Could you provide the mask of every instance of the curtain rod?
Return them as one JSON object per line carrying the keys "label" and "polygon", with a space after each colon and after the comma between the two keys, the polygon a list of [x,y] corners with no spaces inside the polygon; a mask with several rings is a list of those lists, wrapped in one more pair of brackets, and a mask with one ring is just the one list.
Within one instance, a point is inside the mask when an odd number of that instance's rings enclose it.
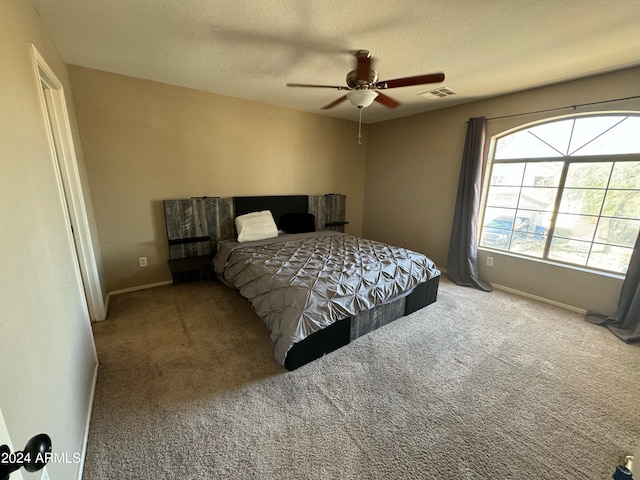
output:
{"label": "curtain rod", "polygon": [[594,102],[571,105],[566,106],[562,107],[558,107],[535,111],[526,112],[508,115],[493,117],[485,119],[488,121],[492,120],[508,118],[514,117],[548,112],[567,109],[575,109],[579,107],[595,105],[627,100],[636,99],[640,98],[640,95],[633,96],[613,99]]}

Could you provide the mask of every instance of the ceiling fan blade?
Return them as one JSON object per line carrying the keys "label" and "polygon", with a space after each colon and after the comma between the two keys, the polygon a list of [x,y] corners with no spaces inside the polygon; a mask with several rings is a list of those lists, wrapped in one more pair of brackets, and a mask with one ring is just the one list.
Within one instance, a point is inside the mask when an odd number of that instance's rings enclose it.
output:
{"label": "ceiling fan blade", "polygon": [[291,87],[296,87],[317,88],[330,88],[340,90],[348,90],[349,88],[350,87],[342,86],[322,85],[310,84],[288,83],[287,82],[286,86]]}
{"label": "ceiling fan blade", "polygon": [[433,74],[429,74],[410,77],[406,77],[383,81],[377,82],[374,88],[380,88],[384,89],[426,84],[443,82],[445,78],[444,73],[435,73]]}
{"label": "ceiling fan blade", "polygon": [[356,81],[361,81],[369,84],[370,72],[373,67],[373,60],[369,51],[361,50],[355,53],[357,59],[356,76]]}
{"label": "ceiling fan blade", "polygon": [[378,96],[374,100],[389,108],[394,108],[399,107],[400,103],[394,99],[377,91]]}
{"label": "ceiling fan blade", "polygon": [[341,103],[347,99],[346,95],[341,97],[329,104],[321,108],[324,109],[328,109],[332,108]]}

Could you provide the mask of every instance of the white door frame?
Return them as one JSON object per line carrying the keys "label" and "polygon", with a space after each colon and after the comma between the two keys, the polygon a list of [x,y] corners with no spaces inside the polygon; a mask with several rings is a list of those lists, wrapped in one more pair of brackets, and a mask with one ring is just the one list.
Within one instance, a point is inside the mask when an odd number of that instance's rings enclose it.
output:
{"label": "white door frame", "polygon": [[90,319],[94,321],[105,320],[106,310],[99,275],[85,202],[85,198],[77,163],[63,86],[34,45],[32,45],[34,66],[45,122],[50,133],[50,137],[52,152],[57,158],[56,166],[59,172],[71,224],[72,236],[79,269],[80,281],[83,287]]}

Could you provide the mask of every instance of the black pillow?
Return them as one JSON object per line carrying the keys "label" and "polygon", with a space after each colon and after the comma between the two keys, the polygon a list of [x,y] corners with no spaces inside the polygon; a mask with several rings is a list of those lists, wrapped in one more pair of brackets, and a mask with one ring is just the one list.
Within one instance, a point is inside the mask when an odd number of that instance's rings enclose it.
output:
{"label": "black pillow", "polygon": [[286,213],[281,218],[279,224],[279,228],[286,233],[302,233],[315,231],[315,215],[308,213]]}

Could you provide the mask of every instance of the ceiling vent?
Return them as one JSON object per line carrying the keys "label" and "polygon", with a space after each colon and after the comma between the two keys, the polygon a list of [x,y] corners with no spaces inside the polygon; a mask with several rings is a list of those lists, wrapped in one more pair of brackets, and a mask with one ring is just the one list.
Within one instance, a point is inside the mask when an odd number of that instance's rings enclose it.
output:
{"label": "ceiling vent", "polygon": [[418,95],[423,96],[429,97],[442,98],[454,95],[456,95],[456,92],[449,88],[450,87],[443,87],[418,94]]}

